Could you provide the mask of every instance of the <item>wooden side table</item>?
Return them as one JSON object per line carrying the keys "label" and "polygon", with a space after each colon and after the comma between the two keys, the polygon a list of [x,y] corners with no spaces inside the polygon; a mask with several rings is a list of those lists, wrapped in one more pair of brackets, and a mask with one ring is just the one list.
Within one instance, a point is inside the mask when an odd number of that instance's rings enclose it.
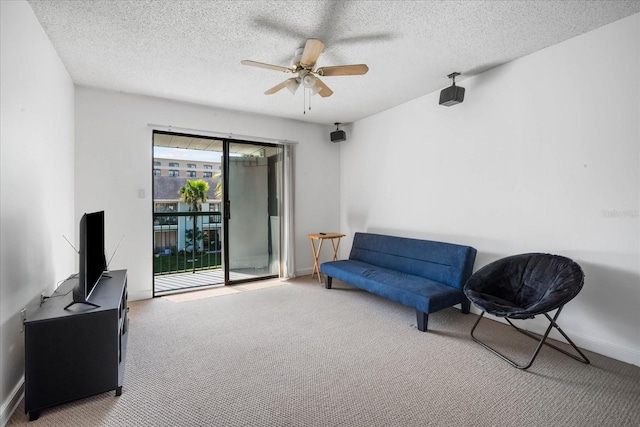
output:
{"label": "wooden side table", "polygon": [[[312,279],[317,272],[318,276],[319,282],[322,283],[321,275],[319,269],[319,257],[321,252],[323,241],[327,239],[331,241],[334,251],[333,256],[333,260],[336,261],[337,259],[337,254],[341,238],[346,235],[339,233],[317,233],[315,234],[309,234],[308,236],[311,244],[314,260],[314,265],[312,275]],[[317,249],[316,248],[315,243],[316,239],[319,243]]]}

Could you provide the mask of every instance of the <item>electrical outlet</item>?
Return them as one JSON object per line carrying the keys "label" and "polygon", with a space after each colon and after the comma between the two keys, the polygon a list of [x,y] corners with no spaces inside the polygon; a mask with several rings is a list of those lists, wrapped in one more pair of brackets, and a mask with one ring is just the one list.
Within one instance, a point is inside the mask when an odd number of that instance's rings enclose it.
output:
{"label": "electrical outlet", "polygon": [[24,330],[24,324],[26,320],[27,314],[27,309],[25,308],[21,310],[21,320],[22,318],[21,324],[21,328],[20,332],[23,332]]}

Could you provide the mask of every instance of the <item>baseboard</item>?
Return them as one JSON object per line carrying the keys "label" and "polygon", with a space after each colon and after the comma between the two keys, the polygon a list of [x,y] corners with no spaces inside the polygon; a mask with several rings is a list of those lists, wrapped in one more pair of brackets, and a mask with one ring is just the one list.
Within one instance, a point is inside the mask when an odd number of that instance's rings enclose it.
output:
{"label": "baseboard", "polygon": [[[565,332],[578,347],[587,350],[627,363],[640,366],[640,352],[632,349],[623,347],[618,345],[602,341],[570,331],[561,325],[562,328]],[[540,324],[534,321],[530,321],[527,329],[530,331],[540,335],[544,334],[548,325]],[[559,332],[553,329],[549,336],[554,339],[562,342],[566,342]]]}
{"label": "baseboard", "polygon": [[3,403],[2,408],[0,416],[0,425],[4,427],[7,423],[15,411],[24,396],[24,376],[23,376],[10,395],[8,400]]}
{"label": "baseboard", "polygon": [[135,301],[140,300],[151,299],[152,297],[152,293],[150,290],[131,292],[133,291],[129,290],[128,295],[128,301]]}
{"label": "baseboard", "polygon": [[296,277],[306,276],[307,275],[311,275],[313,271],[313,268],[308,268],[306,269],[302,269],[298,270],[297,269],[295,273]]}
{"label": "baseboard", "polygon": [[[619,361],[637,366],[640,366],[640,351],[599,340],[574,332],[561,325],[562,328],[565,332],[578,347]],[[534,333],[541,335],[545,333],[548,324],[538,323],[537,319],[531,320],[514,322],[517,326]],[[553,329],[549,335],[550,338],[562,342],[566,342],[559,332]],[[485,318],[491,320],[507,324],[504,319],[485,314]],[[472,306],[471,313],[480,314],[480,310]]]}

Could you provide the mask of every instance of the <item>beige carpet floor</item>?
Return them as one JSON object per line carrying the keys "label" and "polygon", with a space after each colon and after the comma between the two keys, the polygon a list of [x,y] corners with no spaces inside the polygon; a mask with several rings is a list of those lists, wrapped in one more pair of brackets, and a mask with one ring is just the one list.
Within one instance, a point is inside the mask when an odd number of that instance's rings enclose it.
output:
{"label": "beige carpet floor", "polygon": [[[592,365],[584,365],[545,346],[530,370],[520,372],[469,339],[469,332],[476,318],[452,308],[430,315],[428,333],[420,333],[415,326],[415,311],[336,281],[329,291],[308,276],[287,282],[261,286],[206,291],[183,298],[160,298],[130,303],[129,341],[123,394],[105,393],[43,411],[39,420],[29,423],[21,403],[7,426],[440,426],[640,426],[640,368],[587,351]],[[504,348],[511,355],[525,360],[536,343],[501,323],[483,320],[478,336]]]}

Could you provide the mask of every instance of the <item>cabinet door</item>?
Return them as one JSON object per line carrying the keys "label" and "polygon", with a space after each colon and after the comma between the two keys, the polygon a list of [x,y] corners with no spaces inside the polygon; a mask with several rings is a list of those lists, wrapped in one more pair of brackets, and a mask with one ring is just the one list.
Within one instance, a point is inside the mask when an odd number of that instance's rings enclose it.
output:
{"label": "cabinet door", "polygon": [[80,314],[59,318],[54,318],[27,324],[25,330],[25,351],[26,355],[25,376],[25,411],[44,408],[99,393],[115,389],[117,385],[118,375],[118,356],[117,315],[116,311],[100,311],[87,314]]}

